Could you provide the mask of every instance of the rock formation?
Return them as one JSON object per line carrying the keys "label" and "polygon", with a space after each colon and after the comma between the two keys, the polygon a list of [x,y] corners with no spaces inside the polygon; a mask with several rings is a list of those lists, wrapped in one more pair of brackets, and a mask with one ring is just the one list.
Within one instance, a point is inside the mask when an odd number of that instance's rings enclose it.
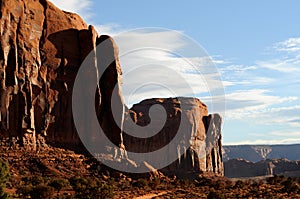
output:
{"label": "rock formation", "polygon": [[[96,45],[109,38],[104,36],[99,37],[92,26],[88,27],[78,15],[62,11],[46,0],[35,1],[29,0],[15,1],[17,0],[6,0],[1,2],[1,13],[0,17],[1,25],[0,67],[1,81],[0,91],[1,93],[0,116],[1,126],[0,131],[2,135],[19,138],[20,144],[34,150],[39,142],[46,138],[48,142],[58,145],[72,146],[76,147],[80,142],[73,123],[72,110],[72,94],[73,84],[78,70],[82,62],[89,53],[94,49]],[[103,102],[99,109],[102,109],[100,118],[102,125],[110,127],[113,132],[117,131],[112,122],[109,110],[106,110],[107,101],[110,101],[109,89],[106,89],[101,96],[104,99],[98,100]],[[116,59],[111,65],[101,81],[103,87],[110,83],[109,87],[114,87],[118,80],[117,74],[121,74],[120,68]],[[108,53],[114,53],[115,45],[111,44],[112,49],[108,49]],[[112,137],[116,144],[120,142],[120,137]],[[120,132],[110,134],[113,135],[120,135]]]}
{"label": "rock formation", "polygon": [[[145,129],[147,134],[152,135],[158,128],[159,132],[153,136],[149,136],[149,138],[140,138],[123,133],[126,150],[135,152],[144,153],[155,151],[169,144],[180,130],[184,130],[183,136],[179,138],[179,145],[169,145],[169,151],[174,151],[179,153],[178,159],[169,166],[163,169],[164,173],[179,173],[182,171],[187,172],[213,172],[217,174],[223,175],[223,165],[221,151],[222,147],[221,142],[221,134],[220,129],[221,123],[221,119],[219,115],[208,115],[208,111],[207,106],[197,99],[193,98],[169,98],[167,99],[153,99],[145,100],[138,104],[135,104],[129,111],[131,117],[127,117],[127,121],[133,119],[135,123],[141,126],[146,126],[152,123],[153,127]],[[159,125],[161,120],[164,121],[160,113],[151,117],[148,110],[155,105],[160,105],[166,110],[166,121],[162,128],[157,127],[154,125]],[[127,122],[125,122],[125,130],[127,129],[131,131],[130,126],[126,128]],[[180,154],[180,150],[186,151],[181,156]]]}
{"label": "rock formation", "polygon": [[225,167],[225,176],[228,177],[232,178],[253,177],[262,176],[279,175],[283,175],[289,177],[299,177],[300,175],[300,161],[292,161],[285,159],[269,159],[260,161],[255,163],[241,159],[232,159],[224,163]]}
{"label": "rock formation", "polygon": [[258,162],[262,160],[271,159],[282,158],[286,158],[290,160],[299,160],[300,158],[300,154],[294,152],[300,150],[300,145],[298,144],[295,144],[291,145],[245,145],[227,146],[223,146],[223,153],[224,161],[227,161],[231,159],[238,159],[238,158],[253,162]]}
{"label": "rock formation", "polygon": [[[197,99],[187,98],[181,100],[175,99],[155,99],[143,101],[127,111],[127,122],[133,119],[134,123],[143,126],[149,124],[149,109],[152,105],[160,104],[165,108],[167,115],[167,121],[162,130],[156,135],[148,139],[137,139],[123,132],[112,115],[111,102],[119,111],[118,120],[122,120],[124,107],[121,90],[120,81],[122,72],[118,58],[118,49],[110,36],[99,36],[92,26],[88,26],[78,15],[60,10],[46,0],[6,0],[0,2],[0,98],[0,137],[8,138],[29,150],[34,150],[38,147],[44,147],[49,144],[78,149],[82,146],[74,124],[72,112],[72,95],[75,78],[82,63],[89,53],[94,53],[95,61],[90,63],[91,67],[102,68],[108,58],[113,60],[101,76],[99,86],[90,92],[95,92],[95,108],[99,122],[107,137],[116,145],[129,151],[138,152],[153,151],[169,143],[175,135],[182,119],[186,122],[189,135],[184,138],[187,147],[179,149],[188,151],[171,165],[163,170],[168,174],[176,173],[180,168],[184,171],[204,172],[209,171],[223,175],[220,129],[221,121],[220,115],[208,115],[207,107]],[[105,41],[106,47],[96,51],[96,46]],[[96,132],[86,132],[88,137],[92,138]],[[114,88],[117,97],[112,98]],[[96,74],[91,71],[86,77]],[[182,109],[183,105],[188,108]],[[169,150],[179,150],[173,148]]]}

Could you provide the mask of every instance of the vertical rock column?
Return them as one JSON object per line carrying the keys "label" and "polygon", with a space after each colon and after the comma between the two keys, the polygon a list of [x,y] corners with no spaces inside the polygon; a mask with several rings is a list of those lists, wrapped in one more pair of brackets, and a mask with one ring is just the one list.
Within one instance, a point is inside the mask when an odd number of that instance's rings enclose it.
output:
{"label": "vertical rock column", "polygon": [[224,169],[222,155],[222,140],[221,129],[222,119],[220,115],[218,114],[212,114],[204,118],[204,122],[206,129],[206,146],[207,158],[206,156],[207,162],[207,171],[209,172],[213,172],[219,175],[224,175]]}
{"label": "vertical rock column", "polygon": [[21,143],[28,148],[35,149],[36,145],[35,117],[34,116],[35,112],[34,105],[38,93],[42,86],[38,79],[38,75],[41,64],[41,59],[39,50],[40,40],[42,36],[44,19],[43,6],[37,1],[22,1],[6,0],[1,2],[1,25],[0,38],[1,42],[0,53],[0,82],[1,102],[0,107],[1,133],[10,137],[19,137]]}
{"label": "vertical rock column", "polygon": [[[124,105],[121,88],[121,77],[122,73],[121,68],[119,61],[118,55],[119,51],[117,46],[112,38],[105,35],[101,35],[97,40],[97,61],[99,70],[99,75],[101,75],[99,84],[100,86],[100,104],[98,112],[98,116],[100,124],[104,132],[109,139],[117,146],[121,149],[121,153],[124,149],[122,131],[121,127],[124,119]],[[113,105],[115,111],[111,110]]]}

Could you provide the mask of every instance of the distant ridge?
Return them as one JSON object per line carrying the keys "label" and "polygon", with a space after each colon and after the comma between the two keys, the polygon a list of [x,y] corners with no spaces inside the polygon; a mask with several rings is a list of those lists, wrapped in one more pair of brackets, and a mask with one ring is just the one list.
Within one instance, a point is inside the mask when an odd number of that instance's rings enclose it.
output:
{"label": "distant ridge", "polygon": [[289,160],[300,160],[300,144],[294,144],[290,145],[231,145],[223,146],[223,161],[227,161],[231,159],[242,159],[253,162],[258,162],[262,160],[271,159],[280,159],[285,158]]}

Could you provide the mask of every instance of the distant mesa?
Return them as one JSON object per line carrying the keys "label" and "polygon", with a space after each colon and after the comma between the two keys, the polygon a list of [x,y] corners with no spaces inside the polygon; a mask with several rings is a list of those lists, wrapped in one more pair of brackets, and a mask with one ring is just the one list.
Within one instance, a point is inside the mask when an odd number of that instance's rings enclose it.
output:
{"label": "distant mesa", "polygon": [[262,176],[271,175],[282,175],[296,177],[300,177],[300,154],[296,152],[300,151],[300,147],[299,143],[294,145],[247,145],[227,146],[223,146],[223,154],[224,160],[225,176],[233,178],[248,177]]}
{"label": "distant mesa", "polygon": [[296,144],[292,145],[245,145],[227,146],[223,146],[223,153],[224,161],[227,161],[231,159],[235,159],[239,158],[253,162],[258,162],[262,160],[271,159],[278,159],[285,158],[291,160],[300,160],[300,153],[297,153],[297,151],[300,151],[300,146],[299,144]]}
{"label": "distant mesa", "polygon": [[260,161],[255,163],[241,159],[231,159],[231,160],[224,162],[225,174],[226,177],[233,178],[240,178],[253,177],[264,176],[283,175],[287,177],[300,177],[300,161],[293,161],[285,159],[272,159],[274,160],[269,159]]}
{"label": "distant mesa", "polygon": [[[131,109],[125,108],[125,112],[119,111],[125,116],[125,126],[130,119],[137,125],[146,125],[149,121],[149,107],[156,104],[161,104],[166,110],[168,117],[164,128],[156,135],[148,139],[139,139],[128,135],[121,131],[113,117],[110,104],[112,97],[112,91],[117,85],[117,98],[114,105],[121,110],[125,107],[122,94],[120,81],[121,75],[121,67],[118,56],[118,49],[113,39],[109,36],[99,35],[92,26],[88,26],[77,14],[62,11],[46,0],[35,1],[21,0],[7,0],[1,1],[0,18],[0,42],[0,133],[2,140],[7,140],[12,145],[17,145],[28,150],[36,151],[49,145],[81,151],[85,149],[79,138],[73,121],[72,108],[72,92],[76,75],[83,61],[90,52],[95,52],[96,63],[101,66],[101,61],[109,56],[113,58],[113,62],[109,66],[100,80],[99,86],[95,93],[96,98],[95,107],[100,124],[108,138],[116,145],[126,150],[139,152],[156,150],[169,142],[175,134],[182,114],[187,116],[190,137],[186,138],[190,143],[186,154],[161,172],[169,175],[176,174],[211,172],[222,176],[224,171],[221,151],[222,147],[221,138],[221,117],[217,114],[209,115],[207,108],[200,100],[192,98],[149,99],[135,105]],[[95,47],[104,41],[108,44],[106,48],[96,52]],[[188,113],[180,107],[180,103],[187,103],[191,107]],[[87,79],[94,74],[95,65],[91,64],[91,72],[86,74]],[[98,132],[86,132],[86,137],[92,139]],[[215,125],[211,132],[208,128],[211,124]],[[141,164],[150,168],[146,162]],[[211,138],[215,138],[215,142],[210,142]]]}

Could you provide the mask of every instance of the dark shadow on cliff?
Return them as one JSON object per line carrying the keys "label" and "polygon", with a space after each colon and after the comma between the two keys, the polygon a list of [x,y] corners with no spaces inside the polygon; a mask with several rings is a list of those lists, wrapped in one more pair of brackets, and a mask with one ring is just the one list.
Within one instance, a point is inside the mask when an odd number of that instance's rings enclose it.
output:
{"label": "dark shadow on cliff", "polygon": [[[92,145],[99,142],[99,133],[96,129],[99,123],[107,137],[118,147],[122,146],[121,130],[116,123],[111,110],[111,103],[117,108],[119,113],[122,113],[123,107],[122,95],[120,90],[119,79],[121,72],[118,60],[118,50],[113,40],[108,36],[97,36],[92,26],[87,29],[82,30],[70,29],[51,34],[47,39],[56,47],[56,52],[55,57],[60,59],[60,63],[54,70],[57,75],[55,79],[51,84],[51,88],[59,92],[58,100],[52,112],[55,117],[55,124],[49,130],[54,133],[47,138],[50,142],[53,140],[57,141],[57,136],[63,138],[57,143],[65,143],[67,148],[81,150],[82,146],[82,142],[86,145],[87,142]],[[83,129],[87,125],[91,125],[94,130],[88,131],[84,131],[84,141],[80,140],[74,124],[72,110],[72,95],[74,83],[77,74],[80,67],[84,61],[84,70],[83,75],[86,81],[84,85],[80,89],[90,94],[92,91],[95,98],[95,113],[98,117],[98,124],[91,123],[90,121],[80,121]],[[102,73],[98,87],[93,85],[93,80],[96,76],[97,72],[95,69],[96,63],[98,67],[98,73],[105,69]],[[119,89],[117,97],[112,97],[114,89]],[[89,113],[83,109],[81,114],[95,114]],[[97,44],[101,46],[97,47],[97,54],[95,49]],[[85,106],[79,103],[78,106]],[[123,118],[120,114],[119,118]]]}
{"label": "dark shadow on cliff", "polygon": [[83,50],[81,45],[80,36],[80,32],[88,32],[88,30],[69,29],[54,33],[48,36],[48,40],[55,46],[56,52],[55,57],[61,60],[59,66],[50,66],[53,70],[56,75],[55,80],[51,81],[50,88],[58,92],[58,100],[55,104],[50,114],[55,117],[55,122],[49,125],[48,134],[46,138],[47,142],[48,143],[56,147],[60,147],[69,149],[74,150],[78,152],[86,152],[86,151],[77,134],[74,123],[72,113],[72,92],[76,76],[82,62],[87,54]]}

